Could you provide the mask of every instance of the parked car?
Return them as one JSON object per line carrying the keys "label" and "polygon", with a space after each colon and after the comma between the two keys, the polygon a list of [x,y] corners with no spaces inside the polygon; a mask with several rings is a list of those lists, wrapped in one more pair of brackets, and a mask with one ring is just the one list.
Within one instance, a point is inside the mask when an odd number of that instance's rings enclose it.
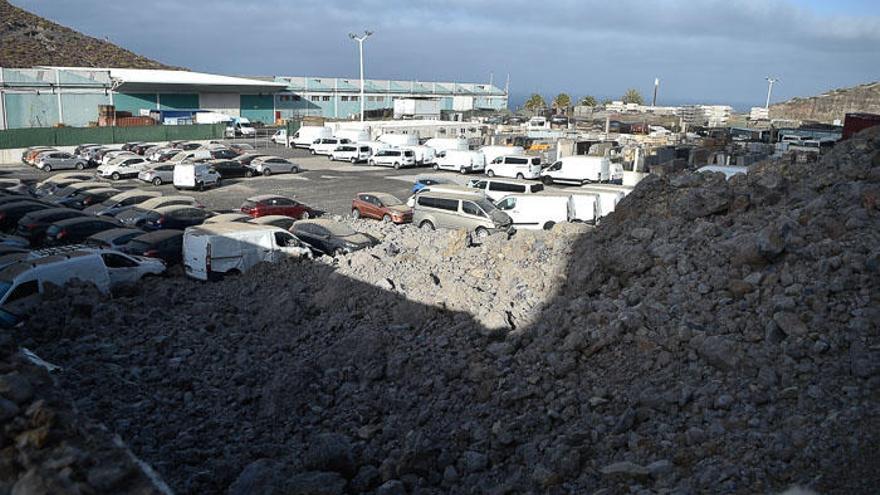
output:
{"label": "parked car", "polygon": [[431,147],[423,145],[409,145],[407,146],[401,146],[401,149],[413,151],[415,158],[416,166],[432,165],[436,159],[436,151]]}
{"label": "parked car", "polygon": [[491,179],[473,179],[468,182],[468,187],[482,191],[491,201],[497,201],[510,194],[532,194],[540,192],[544,190],[544,184],[514,179],[489,178]]}
{"label": "parked car", "polygon": [[128,142],[124,144],[121,146],[121,150],[126,151],[133,151],[134,148],[139,145],[145,143],[141,141],[135,141],[133,142]]}
{"label": "parked car", "polygon": [[119,224],[115,220],[99,217],[86,216],[82,217],[76,217],[58,221],[48,226],[46,230],[45,241],[48,245],[66,244],[83,242],[87,238],[96,233],[112,229],[118,228]]}
{"label": "parked car", "polygon": [[118,193],[110,197],[98,204],[94,204],[84,209],[84,213],[100,216],[114,216],[122,211],[132,207],[152,198],[160,197],[161,193],[154,191],[148,191],[137,189],[133,189]]}
{"label": "parked car", "polygon": [[491,178],[496,176],[523,179],[538,179],[542,170],[540,157],[521,155],[508,155],[497,157],[487,164],[485,172],[487,176]]}
{"label": "parked car", "polygon": [[85,241],[86,244],[93,245],[104,248],[118,249],[122,249],[128,242],[137,237],[146,233],[143,230],[123,227],[119,227],[106,230],[90,235]]}
{"label": "parked car", "polygon": [[123,225],[133,227],[139,227],[150,213],[154,210],[161,207],[179,205],[201,208],[203,206],[193,198],[188,196],[173,195],[171,196],[165,196],[149,199],[129,209],[116,214],[115,218]]}
{"label": "parked car", "polygon": [[206,163],[221,175],[221,179],[240,177],[250,177],[254,175],[254,170],[237,161],[233,160],[224,159],[222,160],[212,160]]}
{"label": "parked car", "polygon": [[497,158],[503,156],[519,156],[525,154],[525,149],[521,146],[497,145],[487,145],[479,148],[479,151],[482,153],[487,164],[491,163]]}
{"label": "parked car", "polygon": [[158,208],[149,212],[140,227],[147,231],[165,229],[184,229],[190,226],[198,225],[214,214],[204,209],[191,206],[181,205],[173,205]]}
{"label": "parked car", "polygon": [[[308,148],[317,140],[325,138],[330,138],[332,135],[332,128],[321,126],[303,126],[298,130],[289,138],[290,142],[290,146],[300,148]],[[275,142],[279,144],[284,144],[278,142],[284,140],[286,136],[286,129],[282,135],[276,134]]]}
{"label": "parked car", "polygon": [[142,181],[151,183],[155,186],[160,186],[166,183],[173,183],[173,172],[176,165],[160,163],[139,172],[137,178]]}
{"label": "parked car", "polygon": [[415,154],[412,150],[390,149],[384,149],[371,156],[368,162],[370,166],[391,166],[396,169],[403,167],[408,167],[415,166]]}
{"label": "parked car", "polygon": [[459,195],[444,193],[420,192],[416,197],[413,213],[413,223],[424,230],[433,230],[439,228],[457,229],[462,228],[475,233],[477,237],[485,237],[495,232],[511,232],[512,219],[507,215],[498,209],[487,198],[479,198],[467,195]]}
{"label": "parked car", "polygon": [[97,167],[97,175],[102,178],[109,178],[115,181],[125,178],[131,178],[136,177],[141,171],[146,169],[151,164],[147,160],[139,156],[131,156],[125,155],[111,161],[107,164]]}
{"label": "parked car", "polygon": [[437,184],[454,184],[454,182],[448,179],[443,178],[425,177],[417,177],[412,187],[411,191],[413,194],[425,187]]}
{"label": "parked car", "polygon": [[315,215],[315,211],[305,205],[294,199],[272,194],[256,196],[247,199],[240,208],[241,212],[255,218],[270,215],[282,215],[300,219],[307,219]]}
{"label": "parked car", "polygon": [[234,160],[244,165],[251,165],[252,161],[258,158],[265,157],[270,157],[271,155],[253,152],[250,152],[237,156]]}
{"label": "parked car", "polygon": [[30,187],[20,179],[16,178],[0,178],[0,194],[6,193],[25,196],[30,194]]}
{"label": "parked car", "polygon": [[233,159],[240,154],[235,151],[225,147],[222,148],[214,149],[210,151],[211,158],[215,160],[229,160]]}
{"label": "parked car", "polygon": [[88,181],[78,181],[61,189],[55,191],[50,194],[43,197],[43,200],[54,204],[59,202],[82,191],[93,189],[102,189],[107,188],[107,184],[104,182]]}
{"label": "parked car", "polygon": [[37,183],[34,187],[31,193],[35,198],[44,198],[70,185],[94,179],[94,175],[80,172],[72,173],[70,172],[64,173],[57,174]]}
{"label": "parked car", "polygon": [[155,163],[163,163],[168,161],[174,156],[182,151],[178,148],[160,148],[147,156],[148,160]]}
{"label": "parked car", "polygon": [[43,241],[47,228],[54,223],[66,219],[77,217],[84,217],[87,215],[80,211],[68,208],[51,208],[44,210],[40,210],[26,214],[19,221],[15,234],[28,240],[31,246],[39,245]]}
{"label": "parked car", "polygon": [[88,160],[81,158],[70,153],[58,151],[53,152],[40,155],[39,161],[34,165],[45,172],[50,172],[54,170],[70,169],[83,170],[89,165]]}
{"label": "parked car", "polygon": [[463,174],[471,172],[476,172],[483,171],[485,167],[485,157],[478,151],[447,150],[438,152],[433,166],[434,170],[446,170],[457,171]]}
{"label": "parked car", "polygon": [[623,173],[622,164],[612,161],[609,157],[583,156],[565,156],[540,172],[541,179],[545,184],[562,183],[581,185],[593,182],[608,182],[622,180]]}
{"label": "parked car", "polygon": [[20,201],[11,202],[0,205],[0,230],[5,231],[14,230],[21,218],[27,214],[34,211],[49,209],[51,206],[44,203],[33,200],[28,200],[24,199]]}
{"label": "parked car", "polygon": [[268,176],[275,173],[300,173],[300,167],[286,159],[274,156],[265,156],[253,159],[248,166],[257,174]]}
{"label": "parked car", "polygon": [[174,166],[173,175],[173,184],[176,189],[190,189],[203,190],[207,187],[218,187],[221,183],[221,175],[208,164],[204,163],[179,163]]}
{"label": "parked car", "polygon": [[143,234],[132,239],[123,247],[122,251],[130,254],[159,259],[163,261],[166,265],[171,266],[181,262],[182,256],[182,245],[184,232],[182,230],[170,229],[165,229]]}
{"label": "parked car", "polygon": [[380,219],[387,223],[393,222],[397,224],[408,223],[412,221],[412,209],[406,206],[401,200],[394,196],[386,193],[376,192],[369,192],[365,193],[358,193],[352,201],[351,217],[356,218],[369,218]]}
{"label": "parked car", "polygon": [[56,202],[56,205],[80,210],[93,205],[99,204],[113,196],[120,193],[119,189],[109,188],[96,188],[82,191]]}
{"label": "parked car", "polygon": [[557,223],[570,221],[574,220],[575,206],[571,195],[554,193],[543,193],[539,194],[514,194],[503,197],[496,203],[496,207],[507,214],[512,220],[514,227],[518,229],[549,230]]}
{"label": "parked car", "polygon": [[260,262],[277,262],[292,257],[310,256],[311,250],[290,233],[278,227],[245,223],[219,223],[203,225],[186,229],[183,242],[183,257],[186,275],[201,280],[207,280],[219,275],[231,272],[244,273]]}
{"label": "parked car", "polygon": [[101,159],[99,167],[105,165],[107,165],[113,161],[125,157],[138,158],[138,155],[130,151],[120,150],[111,150],[105,153],[104,153]]}
{"label": "parked car", "polygon": [[36,155],[42,152],[55,150],[54,148],[47,146],[32,146],[34,147],[29,147],[22,153],[21,158],[22,163],[29,165],[33,165]]}
{"label": "parked car", "polygon": [[8,234],[0,234],[0,248],[11,248],[24,249],[26,250],[29,246],[28,240],[22,237],[14,235]]}
{"label": "parked car", "polygon": [[8,195],[0,195],[0,206],[7,204],[18,203],[18,202],[30,200],[34,202],[38,202],[51,205],[53,204],[39,199],[34,198],[30,198],[26,196],[20,195],[14,195],[10,194]]}
{"label": "parked car", "polygon": [[233,150],[235,152],[239,155],[245,153],[249,153],[254,151],[254,147],[249,144],[245,143],[232,143],[227,145],[229,149]]}
{"label": "parked car", "polygon": [[424,187],[408,199],[406,203],[408,207],[412,208],[415,204],[415,200],[419,194],[431,192],[436,193],[440,193],[451,194],[461,196],[470,196],[476,199],[486,198],[484,191],[477,189],[454,183],[443,183]]}
{"label": "parked car", "polygon": [[204,223],[222,223],[247,222],[253,218],[243,213],[223,213],[207,218]]}
{"label": "parked car", "polygon": [[296,220],[296,219],[292,217],[281,215],[267,215],[262,217],[252,218],[248,222],[260,225],[269,225],[278,227],[288,231]]}
{"label": "parked car", "polygon": [[49,283],[59,287],[75,279],[91,283],[101,292],[106,294],[117,287],[134,283],[147,275],[162,273],[166,269],[163,264],[109,250],[87,250],[49,256],[33,260],[22,261],[8,266],[0,272],[0,324],[7,327],[15,326],[27,311],[39,304],[42,295]]}
{"label": "parked car", "polygon": [[144,156],[146,153],[147,149],[156,146],[155,144],[151,143],[140,143],[131,147],[129,150],[139,155]]}
{"label": "parked car", "polygon": [[311,249],[313,253],[332,256],[349,253],[376,245],[378,240],[366,234],[357,232],[342,223],[324,219],[314,219],[296,222],[291,228],[290,232]]}
{"label": "parked car", "polygon": [[465,151],[469,150],[469,145],[467,139],[463,138],[433,138],[427,140],[424,144],[434,149],[439,157],[442,152],[455,150],[460,151]]}
{"label": "parked car", "polygon": [[336,147],[328,156],[329,160],[343,161],[347,161],[353,164],[356,163],[368,161],[372,152],[369,146],[357,144],[347,144]]}
{"label": "parked car", "polygon": [[352,141],[346,138],[324,137],[323,138],[315,139],[309,147],[310,153],[313,155],[329,155],[339,146],[345,144],[350,144]]}

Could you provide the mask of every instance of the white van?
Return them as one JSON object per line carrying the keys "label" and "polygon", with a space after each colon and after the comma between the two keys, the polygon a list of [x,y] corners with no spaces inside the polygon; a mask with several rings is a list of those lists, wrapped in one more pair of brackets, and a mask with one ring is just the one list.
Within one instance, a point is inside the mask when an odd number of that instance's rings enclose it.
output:
{"label": "white van", "polygon": [[185,230],[183,241],[183,261],[186,275],[199,280],[210,280],[221,274],[231,272],[244,273],[260,262],[274,263],[292,257],[307,257],[312,252],[291,234],[278,226],[237,223],[216,223],[190,227]]}
{"label": "white van", "polygon": [[544,191],[544,184],[514,179],[505,179],[491,178],[489,179],[471,179],[466,186],[482,191],[490,200],[496,201],[507,195],[514,194],[535,194]]}
{"label": "white van", "polygon": [[248,119],[243,117],[234,117],[231,125],[227,127],[227,132],[230,127],[233,133],[233,136],[251,136],[251,137],[256,135],[256,130]]}
{"label": "white van", "polygon": [[335,138],[332,137],[328,138],[324,138],[316,139],[309,148],[312,155],[325,155],[329,156],[338,146],[351,143],[350,139],[342,138]]}
{"label": "white van", "polygon": [[328,138],[332,137],[332,129],[322,126],[305,126],[297,130],[290,139],[290,146],[301,148],[308,148],[318,139]]}
{"label": "white van", "polygon": [[564,157],[540,172],[541,179],[545,184],[562,183],[575,184],[579,185],[596,182],[605,182],[622,180],[623,176],[622,166],[607,157],[601,157],[577,155]]}
{"label": "white van", "polygon": [[411,167],[416,165],[415,156],[414,151],[392,148],[382,150],[371,156],[368,162],[370,166],[391,166],[396,169],[403,167]]}
{"label": "white van", "polygon": [[413,145],[411,146],[401,146],[400,148],[404,150],[409,150],[414,152],[416,164],[418,166],[435,164],[436,156],[436,151],[431,147],[423,145]]}
{"label": "white van", "polygon": [[353,142],[370,141],[370,135],[367,131],[359,129],[338,129],[332,136],[341,139],[347,139]]}
{"label": "white van", "polygon": [[406,205],[411,208],[415,205],[415,198],[422,193],[431,193],[459,195],[459,196],[466,195],[476,198],[485,198],[486,196],[484,191],[458,184],[438,183],[432,185],[426,186],[420,189],[414,194],[408,198]]}
{"label": "white van", "polygon": [[595,224],[601,216],[601,202],[599,194],[585,193],[575,193],[571,194],[572,203],[571,221],[578,221],[588,223]]}
{"label": "white van", "polygon": [[485,169],[485,157],[478,151],[448,150],[438,153],[433,166],[433,170],[447,170],[458,171],[463,174],[470,172],[478,172]]}
{"label": "white van", "polygon": [[219,186],[221,182],[221,175],[208,164],[204,163],[193,164],[189,163],[175,164],[173,175],[173,184],[176,189],[196,189],[201,190],[207,187]]}
{"label": "white van", "polygon": [[373,155],[377,153],[382,150],[394,148],[392,146],[386,143],[378,141],[362,141],[357,143],[358,146],[366,146],[370,148],[370,155]]}
{"label": "white van", "polygon": [[166,163],[176,164],[191,160],[206,160],[212,158],[209,150],[203,149],[196,149],[198,150],[184,151],[180,151],[169,159]]}
{"label": "white van", "polygon": [[615,210],[616,206],[626,195],[626,191],[621,189],[612,189],[597,185],[586,185],[570,193],[576,195],[584,194],[587,195],[594,195],[598,197],[598,204],[596,218],[600,218],[609,214]]}
{"label": "white van", "polygon": [[345,145],[337,146],[328,157],[330,160],[343,161],[348,161],[353,164],[360,162],[364,162],[368,160],[372,154],[372,150],[369,146],[360,144],[347,144]]}
{"label": "white van", "polygon": [[487,164],[492,162],[497,158],[501,156],[524,155],[526,150],[521,146],[510,146],[490,145],[482,147],[478,150],[484,154]]}
{"label": "white van", "polygon": [[20,261],[5,268],[0,272],[0,326],[12,326],[19,322],[22,315],[38,303],[48,283],[61,287],[75,279],[93,284],[100,292],[107,294],[112,289],[118,286],[131,284],[148,274],[161,274],[166,268],[160,260],[147,260],[141,257],[131,256],[111,250],[90,250],[74,251],[63,254],[46,256],[38,259]]}
{"label": "white van", "polygon": [[503,197],[495,205],[512,219],[514,227],[518,229],[549,230],[557,223],[570,221],[573,219],[574,207],[572,196],[563,194],[514,194]]}
{"label": "white van", "polygon": [[417,136],[410,134],[382,134],[377,139],[378,141],[383,142],[395,147],[410,146],[418,145],[419,143]]}
{"label": "white van", "polygon": [[456,150],[461,151],[465,151],[469,150],[468,140],[461,138],[433,138],[427,140],[424,144],[434,149],[439,154],[444,151]]}
{"label": "white van", "polygon": [[486,175],[489,177],[500,176],[521,179],[538,179],[542,170],[540,157],[521,155],[514,155],[512,156],[501,156],[497,157],[486,165]]}

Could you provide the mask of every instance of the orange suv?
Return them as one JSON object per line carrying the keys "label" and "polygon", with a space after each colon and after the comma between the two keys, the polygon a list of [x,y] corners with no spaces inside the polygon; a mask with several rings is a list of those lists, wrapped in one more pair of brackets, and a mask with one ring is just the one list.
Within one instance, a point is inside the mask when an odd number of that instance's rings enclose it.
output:
{"label": "orange suv", "polygon": [[351,214],[352,218],[369,218],[380,219],[386,222],[392,222],[398,224],[408,223],[412,221],[412,209],[408,207],[400,200],[391,194],[375,192],[358,193],[352,201],[352,207]]}

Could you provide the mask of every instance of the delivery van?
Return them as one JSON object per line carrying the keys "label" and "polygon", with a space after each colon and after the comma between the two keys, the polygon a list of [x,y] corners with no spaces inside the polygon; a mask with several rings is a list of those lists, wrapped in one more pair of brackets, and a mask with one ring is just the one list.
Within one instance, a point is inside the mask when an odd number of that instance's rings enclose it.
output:
{"label": "delivery van", "polygon": [[496,202],[496,206],[511,218],[514,227],[518,229],[549,230],[557,223],[572,221],[574,206],[572,196],[564,194],[540,193],[542,194],[514,194],[506,196]]}
{"label": "delivery van", "polygon": [[486,173],[488,177],[500,176],[521,179],[538,179],[542,170],[540,157],[521,155],[506,155],[497,157],[490,161],[487,160]]}
{"label": "delivery van", "polygon": [[589,183],[617,181],[623,179],[623,170],[620,163],[614,162],[608,157],[601,157],[577,155],[564,157],[554,163],[540,173],[541,180],[546,184],[561,183],[580,185]]}
{"label": "delivery van", "polygon": [[313,144],[315,140],[332,137],[332,129],[321,126],[303,126],[293,134],[290,140],[290,146],[300,148],[308,148]]}
{"label": "delivery van", "polygon": [[427,146],[431,147],[439,154],[444,151],[454,150],[463,151],[469,150],[468,140],[461,138],[433,138],[427,140],[424,144]]}
{"label": "delivery van", "polygon": [[221,175],[212,167],[206,163],[181,163],[175,165],[173,173],[173,184],[176,189],[195,189],[202,190],[209,187],[219,186],[221,182]]}
{"label": "delivery van", "polygon": [[225,273],[244,273],[260,262],[276,263],[291,257],[308,257],[312,252],[290,233],[279,227],[246,223],[230,222],[208,224],[187,228],[183,240],[183,260],[186,275],[199,280],[215,279]]}
{"label": "delivery van", "polygon": [[476,172],[483,171],[485,167],[485,160],[483,154],[477,151],[451,150],[447,150],[438,153],[433,166],[433,170],[446,170],[457,171],[463,174],[471,172]]}
{"label": "delivery van", "polygon": [[378,141],[386,143],[394,147],[411,146],[418,145],[419,143],[417,136],[410,134],[382,134],[377,139]]}
{"label": "delivery van", "polygon": [[492,162],[497,158],[502,156],[525,155],[525,149],[521,146],[511,146],[489,145],[479,148],[479,151],[484,154],[487,164]]}

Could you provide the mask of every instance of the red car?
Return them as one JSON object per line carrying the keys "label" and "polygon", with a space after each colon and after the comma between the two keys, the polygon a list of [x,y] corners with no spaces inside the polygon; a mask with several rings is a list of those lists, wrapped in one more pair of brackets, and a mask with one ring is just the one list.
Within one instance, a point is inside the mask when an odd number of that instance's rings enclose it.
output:
{"label": "red car", "polygon": [[241,212],[255,218],[271,215],[280,215],[287,216],[299,219],[307,219],[315,215],[315,211],[309,207],[293,199],[282,196],[274,195],[261,195],[247,199],[241,206]]}
{"label": "red car", "polygon": [[408,223],[412,221],[412,209],[408,207],[400,200],[391,194],[376,192],[369,192],[365,193],[358,193],[352,201],[351,217],[356,218],[369,218],[380,219],[386,222],[392,222],[397,224]]}

